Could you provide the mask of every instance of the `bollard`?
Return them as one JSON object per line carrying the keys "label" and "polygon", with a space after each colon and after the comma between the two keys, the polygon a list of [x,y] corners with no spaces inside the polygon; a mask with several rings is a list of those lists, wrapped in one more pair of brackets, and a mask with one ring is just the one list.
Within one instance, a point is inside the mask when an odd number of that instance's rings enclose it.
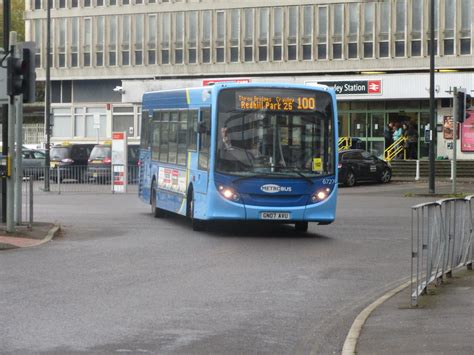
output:
{"label": "bollard", "polygon": [[30,178],[29,181],[29,227],[31,228],[33,224],[33,179]]}
{"label": "bollard", "polygon": [[416,174],[415,179],[417,182],[420,178],[420,161],[418,160],[416,160]]}

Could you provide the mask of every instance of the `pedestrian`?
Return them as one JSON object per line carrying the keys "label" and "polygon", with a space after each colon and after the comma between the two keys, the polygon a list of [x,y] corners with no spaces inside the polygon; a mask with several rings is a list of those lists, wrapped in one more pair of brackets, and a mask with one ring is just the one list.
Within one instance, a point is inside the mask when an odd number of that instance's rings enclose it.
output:
{"label": "pedestrian", "polygon": [[414,124],[410,124],[407,131],[405,137],[406,135],[407,158],[410,159],[417,159],[417,149],[418,137],[417,128]]}
{"label": "pedestrian", "polygon": [[393,124],[394,123],[390,122],[385,126],[384,130],[385,148],[386,150],[393,142],[393,136],[392,138],[393,132]]}
{"label": "pedestrian", "polygon": [[394,125],[392,137],[394,143],[395,142],[401,137],[403,133],[401,125],[399,122],[395,122]]}

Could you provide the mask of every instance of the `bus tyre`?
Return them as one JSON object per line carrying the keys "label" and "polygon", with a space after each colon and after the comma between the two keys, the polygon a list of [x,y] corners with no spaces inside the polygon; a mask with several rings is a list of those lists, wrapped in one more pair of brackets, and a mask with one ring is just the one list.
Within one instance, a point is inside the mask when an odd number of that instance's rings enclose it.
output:
{"label": "bus tyre", "polygon": [[152,213],[155,218],[160,218],[164,217],[164,211],[161,209],[156,207],[156,183],[157,182],[153,181],[151,191],[151,209]]}
{"label": "bus tyre", "polygon": [[189,201],[189,206],[188,210],[189,212],[189,216],[191,220],[192,225],[192,229],[195,231],[204,231],[206,228],[206,222],[202,220],[194,218],[194,199],[192,196],[191,199]]}
{"label": "bus tyre", "polygon": [[348,172],[345,179],[344,184],[345,186],[349,187],[353,187],[356,183],[356,178],[353,172],[352,171],[348,171]]}
{"label": "bus tyre", "polygon": [[295,230],[299,232],[307,232],[308,228],[308,222],[300,221],[295,223]]}

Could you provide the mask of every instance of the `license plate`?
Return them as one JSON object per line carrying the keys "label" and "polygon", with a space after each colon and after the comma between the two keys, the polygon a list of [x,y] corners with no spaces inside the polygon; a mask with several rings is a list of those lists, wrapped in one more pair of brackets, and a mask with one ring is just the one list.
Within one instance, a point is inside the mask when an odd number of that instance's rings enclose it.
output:
{"label": "license plate", "polygon": [[57,164],[58,163],[52,162],[51,161],[50,166],[51,168],[55,168]]}
{"label": "license plate", "polygon": [[289,220],[290,218],[290,213],[284,212],[261,212],[261,219],[270,220]]}
{"label": "license plate", "polygon": [[100,164],[103,162],[100,160],[93,160],[92,163],[95,164]]}

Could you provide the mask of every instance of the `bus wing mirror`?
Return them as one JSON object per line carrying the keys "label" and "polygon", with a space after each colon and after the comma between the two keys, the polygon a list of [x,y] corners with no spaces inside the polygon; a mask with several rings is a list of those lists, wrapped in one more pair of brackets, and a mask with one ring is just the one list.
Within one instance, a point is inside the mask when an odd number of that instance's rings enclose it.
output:
{"label": "bus wing mirror", "polygon": [[205,124],[206,123],[200,122],[199,121],[197,129],[199,134],[203,134],[207,132],[208,130]]}

